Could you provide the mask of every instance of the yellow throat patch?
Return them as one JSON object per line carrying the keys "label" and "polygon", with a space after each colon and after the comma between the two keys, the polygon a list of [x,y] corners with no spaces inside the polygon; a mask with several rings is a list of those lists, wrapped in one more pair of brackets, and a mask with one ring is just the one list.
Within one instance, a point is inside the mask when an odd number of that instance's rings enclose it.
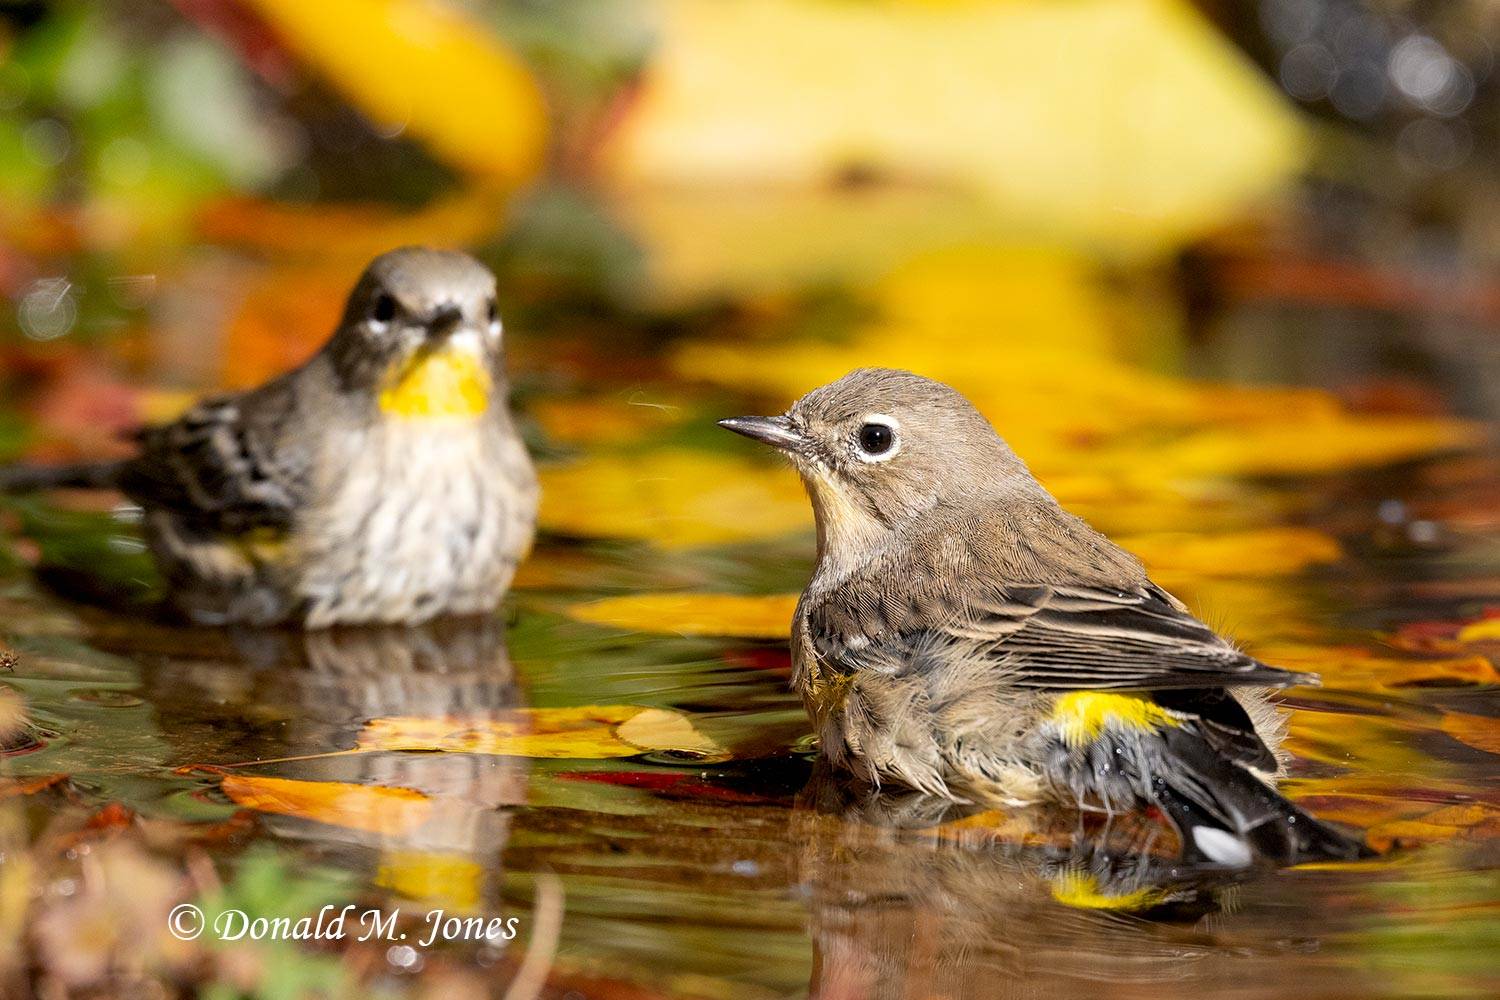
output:
{"label": "yellow throat patch", "polygon": [[1088,691],[1077,691],[1058,696],[1049,719],[1058,729],[1065,743],[1072,748],[1082,747],[1097,738],[1108,725],[1127,730],[1153,730],[1166,726],[1177,726],[1177,721],[1158,705],[1138,696]]}
{"label": "yellow throat patch", "polygon": [[491,377],[483,361],[474,351],[449,345],[430,352],[421,352],[393,367],[385,379],[378,398],[379,408],[387,415],[404,419],[476,418],[487,410],[492,386]]}

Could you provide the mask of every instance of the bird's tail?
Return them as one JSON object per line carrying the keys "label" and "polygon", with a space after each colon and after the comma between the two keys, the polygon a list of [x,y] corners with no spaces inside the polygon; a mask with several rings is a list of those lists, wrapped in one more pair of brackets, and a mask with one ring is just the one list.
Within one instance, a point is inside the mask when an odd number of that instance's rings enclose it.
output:
{"label": "bird's tail", "polygon": [[1178,830],[1186,857],[1221,864],[1244,865],[1255,855],[1284,865],[1316,860],[1354,860],[1375,854],[1362,842],[1314,818],[1277,793],[1246,768],[1222,757],[1198,736],[1178,728],[1162,731],[1167,758],[1154,777],[1154,796]]}
{"label": "bird's tail", "polygon": [[115,461],[51,466],[22,465],[0,466],[0,493],[21,493],[60,488],[75,488],[98,489],[111,487],[117,484],[124,463]]}

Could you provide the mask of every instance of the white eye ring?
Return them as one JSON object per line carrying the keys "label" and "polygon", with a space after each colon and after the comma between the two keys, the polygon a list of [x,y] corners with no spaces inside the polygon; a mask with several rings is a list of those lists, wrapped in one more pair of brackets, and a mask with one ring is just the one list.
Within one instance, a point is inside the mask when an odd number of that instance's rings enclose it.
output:
{"label": "white eye ring", "polygon": [[[868,463],[883,463],[893,458],[901,451],[901,438],[899,432],[899,422],[893,417],[883,414],[876,413],[865,416],[854,436],[854,454],[860,461]],[[890,443],[883,451],[870,451],[865,442],[867,431],[873,428],[885,428],[889,433]]]}

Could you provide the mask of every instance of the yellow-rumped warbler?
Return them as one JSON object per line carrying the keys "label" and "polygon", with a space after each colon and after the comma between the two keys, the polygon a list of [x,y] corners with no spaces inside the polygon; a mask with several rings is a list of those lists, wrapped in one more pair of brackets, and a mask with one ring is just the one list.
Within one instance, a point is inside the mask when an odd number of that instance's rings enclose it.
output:
{"label": "yellow-rumped warbler", "polygon": [[1158,807],[1178,828],[1185,854],[1224,864],[1247,864],[1256,853],[1276,860],[1361,854],[1363,846],[1320,823],[1274,792],[1276,722],[1263,689],[1317,680],[1259,663],[1219,636],[1148,578],[1139,560],[1060,507],[972,405],[950,387],[907,372],[865,368],[807,394],[783,416],[729,418],[720,425],[785,451],[801,474],[816,512],[817,567],[792,624],[794,678],[828,759],[870,783],[892,782],[935,795],[1017,804],[1051,801],[1114,813]]}
{"label": "yellow-rumped warbler", "polygon": [[404,247],[375,258],[356,285],[332,339],[304,366],[249,392],[207,399],[173,423],[139,431],[139,455],[123,461],[65,468],[0,470],[0,489],[76,486],[116,487],[141,506],[146,539],[179,607],[201,624],[298,622],[310,627],[360,623],[417,623],[439,615],[489,611],[500,601],[534,534],[538,489],[532,463],[510,417],[494,276],[466,253]]}

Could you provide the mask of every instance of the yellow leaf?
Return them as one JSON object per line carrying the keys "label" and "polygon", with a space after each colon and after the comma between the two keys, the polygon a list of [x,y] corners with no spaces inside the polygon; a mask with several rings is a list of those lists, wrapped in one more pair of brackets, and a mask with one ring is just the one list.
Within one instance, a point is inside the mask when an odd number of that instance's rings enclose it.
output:
{"label": "yellow leaf", "polygon": [[1486,618],[1466,625],[1458,631],[1457,636],[1458,641],[1464,643],[1473,643],[1495,641],[1500,641],[1500,616]]}
{"label": "yellow leaf", "polygon": [[1451,712],[1444,714],[1441,723],[1442,730],[1467,745],[1494,754],[1500,754],[1500,718]]}
{"label": "yellow leaf", "polygon": [[[1302,128],[1275,89],[1197,13],[1180,0],[1079,0],[1064,4],[835,4],[782,0],[663,0],[656,5],[662,39],[646,74],[639,104],[609,150],[611,172],[620,187],[760,184],[793,189],[826,185],[851,167],[973,194],[1014,227],[1116,246],[1155,248],[1203,231],[1289,176],[1301,161]],[[699,255],[721,243],[711,228],[698,232]]]}
{"label": "yellow leaf", "polygon": [[1341,555],[1340,547],[1333,538],[1315,530],[1291,527],[1275,527],[1251,531],[1204,535],[1168,533],[1122,538],[1119,543],[1141,558],[1153,572],[1174,572],[1208,576],[1254,577],[1293,574],[1314,565],[1337,561]]}
{"label": "yellow leaf", "polygon": [[681,635],[787,639],[797,596],[793,594],[763,595],[758,596],[704,593],[637,593],[570,606],[566,613],[576,620],[631,631]]}
{"label": "yellow leaf", "polygon": [[250,0],[288,45],[344,92],[382,129],[405,129],[424,142],[438,158],[459,169],[514,185],[529,180],[541,166],[546,138],[545,111],[537,85],[518,57],[460,6],[440,0]]}
{"label": "yellow leaf", "polygon": [[420,792],[406,788],[231,774],[223,775],[220,788],[237,805],[259,811],[307,819],[385,836],[400,836],[424,825],[432,816],[432,800]]}
{"label": "yellow leaf", "polygon": [[669,548],[730,543],[771,537],[811,527],[811,511],[799,480],[787,469],[778,470],[740,458],[707,452],[672,450],[626,457],[596,456],[565,466],[542,470],[543,497],[540,519],[544,529],[565,534],[649,540]]}
{"label": "yellow leaf", "polygon": [[723,748],[697,730],[685,715],[669,710],[626,705],[516,709],[502,717],[481,719],[398,717],[374,719],[366,724],[357,743],[362,750],[435,751],[563,759],[603,759],[634,756],[650,751],[675,751],[716,758],[726,754]]}

